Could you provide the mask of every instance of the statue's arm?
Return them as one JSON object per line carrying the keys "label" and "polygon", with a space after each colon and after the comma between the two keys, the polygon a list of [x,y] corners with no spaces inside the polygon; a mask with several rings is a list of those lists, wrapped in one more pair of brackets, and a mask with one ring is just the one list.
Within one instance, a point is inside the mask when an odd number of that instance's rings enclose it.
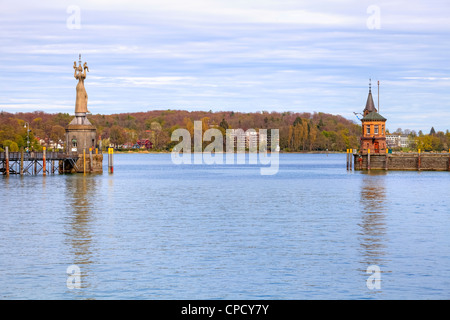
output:
{"label": "statue's arm", "polygon": [[86,68],[88,72],[89,71],[86,61],[84,64],[84,78],[86,78]]}
{"label": "statue's arm", "polygon": [[77,80],[77,73],[76,60],[74,63],[73,69],[74,67],[74,76]]}

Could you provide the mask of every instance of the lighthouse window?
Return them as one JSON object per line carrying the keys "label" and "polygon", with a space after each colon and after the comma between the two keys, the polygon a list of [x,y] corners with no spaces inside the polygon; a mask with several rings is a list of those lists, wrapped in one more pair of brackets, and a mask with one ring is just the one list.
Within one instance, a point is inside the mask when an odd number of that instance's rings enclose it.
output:
{"label": "lighthouse window", "polygon": [[378,134],[379,132],[379,127],[380,126],[376,125],[374,127],[374,134]]}
{"label": "lighthouse window", "polygon": [[366,134],[369,135],[370,133],[370,126],[366,126]]}

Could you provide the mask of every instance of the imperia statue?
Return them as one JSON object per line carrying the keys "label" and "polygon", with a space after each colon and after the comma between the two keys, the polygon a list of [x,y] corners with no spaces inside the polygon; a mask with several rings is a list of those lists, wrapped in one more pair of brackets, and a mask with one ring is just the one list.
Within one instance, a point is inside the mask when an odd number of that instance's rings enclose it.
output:
{"label": "imperia statue", "polygon": [[76,88],[76,94],[75,113],[89,113],[87,106],[88,97],[85,89],[84,82],[86,75],[86,69],[89,73],[89,70],[86,61],[82,67],[81,62],[81,55],[80,53],[79,65],[77,66],[75,61],[73,66],[74,70],[74,76],[78,81]]}

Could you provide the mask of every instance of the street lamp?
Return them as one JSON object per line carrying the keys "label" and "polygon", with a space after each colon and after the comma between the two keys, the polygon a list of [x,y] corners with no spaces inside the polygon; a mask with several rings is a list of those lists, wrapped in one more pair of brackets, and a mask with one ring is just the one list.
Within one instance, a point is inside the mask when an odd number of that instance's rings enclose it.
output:
{"label": "street lamp", "polygon": [[25,122],[24,128],[27,128],[27,152],[29,149],[29,145],[30,143],[29,138],[29,134],[30,130],[29,127],[29,123],[27,122]]}

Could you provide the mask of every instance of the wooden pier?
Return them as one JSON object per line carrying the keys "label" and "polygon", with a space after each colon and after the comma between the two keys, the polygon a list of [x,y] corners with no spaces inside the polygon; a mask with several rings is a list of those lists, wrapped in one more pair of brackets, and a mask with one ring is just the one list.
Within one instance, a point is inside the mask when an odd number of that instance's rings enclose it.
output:
{"label": "wooden pier", "polygon": [[7,175],[11,174],[28,175],[36,175],[40,174],[45,175],[49,174],[62,173],[66,172],[66,165],[77,169],[77,162],[79,158],[79,154],[69,154],[58,152],[46,152],[46,149],[42,152],[8,152],[6,149],[6,152],[0,152],[0,174]]}

